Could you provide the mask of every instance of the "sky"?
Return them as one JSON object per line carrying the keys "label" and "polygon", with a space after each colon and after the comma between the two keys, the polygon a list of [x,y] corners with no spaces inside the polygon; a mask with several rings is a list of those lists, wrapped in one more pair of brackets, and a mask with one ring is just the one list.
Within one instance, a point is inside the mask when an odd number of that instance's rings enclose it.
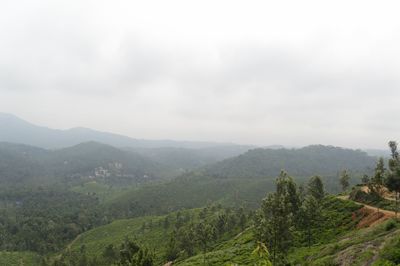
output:
{"label": "sky", "polygon": [[284,1],[187,0],[177,1],[109,1],[1,0],[0,5],[0,112],[11,113],[31,122],[53,128],[65,129],[80,126],[127,135],[134,138],[212,141],[244,144],[302,146],[310,144],[325,144],[355,148],[385,148],[389,139],[400,140],[400,22],[398,1]]}

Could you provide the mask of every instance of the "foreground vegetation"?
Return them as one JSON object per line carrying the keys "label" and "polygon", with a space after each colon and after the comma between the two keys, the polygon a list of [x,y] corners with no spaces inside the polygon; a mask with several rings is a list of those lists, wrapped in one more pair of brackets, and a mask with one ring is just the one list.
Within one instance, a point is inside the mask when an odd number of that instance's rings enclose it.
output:
{"label": "foreground vegetation", "polygon": [[[227,167],[232,163],[249,167],[252,156],[271,156],[271,151],[252,151],[243,156],[208,167],[185,173],[172,180],[156,180],[151,178],[144,181],[126,182],[126,176],[116,183],[112,181],[117,175],[108,180],[101,176],[90,178],[86,177],[65,181],[66,176],[47,186],[31,186],[29,182],[19,186],[6,186],[0,190],[0,227],[1,265],[83,265],[162,265],[168,262],[178,265],[372,265],[395,265],[399,263],[400,236],[399,225],[396,220],[380,220],[376,227],[369,222],[374,214],[365,210],[359,202],[397,211],[398,207],[397,200],[386,200],[383,191],[392,191],[397,197],[400,192],[400,162],[396,143],[390,143],[392,155],[387,168],[383,160],[378,161],[374,171],[368,172],[363,177],[361,186],[351,189],[351,184],[357,183],[357,173],[344,169],[339,178],[314,176],[293,178],[283,170],[276,179],[254,175],[247,178],[243,177],[237,167]],[[90,174],[97,162],[90,161],[92,166],[82,166],[79,159],[86,147],[81,145],[73,169],[84,169],[82,175]],[[328,193],[337,190],[341,187],[345,195],[351,190],[349,200],[345,197],[339,198]],[[256,164],[248,173],[274,170]],[[361,170],[364,161],[369,163],[370,158],[361,153],[357,153]],[[323,150],[320,146],[301,150],[300,155]],[[290,163],[300,162],[289,156],[290,160],[286,161],[290,169],[298,169],[299,165]],[[287,157],[287,151],[278,151],[279,156]],[[90,144],[90,149],[98,150],[97,144]],[[334,166],[319,166],[320,171]],[[75,176],[69,169],[64,169],[65,173]],[[343,155],[343,152],[330,147],[333,151]],[[351,156],[353,152],[345,150],[344,154]],[[96,158],[110,158],[104,154]],[[119,168],[119,164],[114,161],[113,165]],[[76,147],[69,152],[76,153]],[[346,155],[341,160],[348,161]],[[119,151],[111,150],[121,156]],[[32,180],[29,174],[27,180]]]}

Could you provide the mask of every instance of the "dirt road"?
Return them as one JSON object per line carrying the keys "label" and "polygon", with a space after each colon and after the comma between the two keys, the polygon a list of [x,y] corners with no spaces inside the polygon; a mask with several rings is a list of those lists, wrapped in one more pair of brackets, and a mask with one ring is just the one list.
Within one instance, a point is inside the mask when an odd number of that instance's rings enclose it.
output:
{"label": "dirt road", "polygon": [[[348,200],[363,206],[364,211],[368,213],[370,217],[367,226],[372,226],[377,225],[387,220],[396,216],[395,212],[381,209],[374,206],[369,205],[362,203],[357,202],[349,199],[349,196],[338,196],[337,198],[341,199],[342,200]],[[364,224],[366,221],[361,220],[359,224]]]}

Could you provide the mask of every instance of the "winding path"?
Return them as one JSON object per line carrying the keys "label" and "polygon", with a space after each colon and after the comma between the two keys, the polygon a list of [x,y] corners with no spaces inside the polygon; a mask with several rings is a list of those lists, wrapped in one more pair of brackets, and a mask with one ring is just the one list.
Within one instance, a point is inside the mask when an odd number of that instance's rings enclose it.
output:
{"label": "winding path", "polygon": [[364,208],[372,211],[373,212],[378,212],[383,213],[383,216],[371,224],[371,226],[373,226],[381,223],[392,217],[396,217],[396,213],[393,211],[386,210],[370,205],[369,205],[362,203],[349,199],[349,196],[345,195],[347,196],[337,196],[338,199],[351,201],[355,203],[356,204],[364,206]]}

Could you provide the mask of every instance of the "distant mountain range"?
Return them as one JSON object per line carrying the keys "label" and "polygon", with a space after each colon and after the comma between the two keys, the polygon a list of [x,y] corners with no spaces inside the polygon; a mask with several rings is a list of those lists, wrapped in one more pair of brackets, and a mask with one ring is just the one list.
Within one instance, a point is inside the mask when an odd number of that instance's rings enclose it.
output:
{"label": "distant mountain range", "polygon": [[214,147],[219,146],[240,146],[242,151],[243,147],[251,148],[254,146],[242,146],[229,143],[204,142],[190,141],[158,140],[150,140],[136,139],[113,133],[103,132],[81,127],[64,130],[53,129],[32,124],[11,114],[0,113],[0,142],[6,142],[19,143],[49,149],[68,147],[84,142],[93,141],[119,147],[150,148],[163,148],[168,147],[197,149]]}
{"label": "distant mountain range", "polygon": [[[188,171],[199,170],[207,176],[241,178],[276,177],[282,168],[286,170],[292,175],[305,177],[317,174],[327,176],[337,175],[338,171],[345,169],[361,173],[370,173],[376,161],[376,157],[369,156],[366,152],[329,146],[315,145],[297,149],[286,149],[282,146],[277,145],[263,148],[222,143],[161,140],[140,140],[116,134],[97,131],[92,129],[78,128],[63,130],[52,129],[31,124],[13,115],[0,113],[0,177],[4,180],[14,180],[34,176],[91,176],[98,167],[109,170],[116,170],[121,162],[123,175],[141,177],[147,176],[162,178],[178,176]],[[385,154],[383,151],[369,151],[375,155]]]}

